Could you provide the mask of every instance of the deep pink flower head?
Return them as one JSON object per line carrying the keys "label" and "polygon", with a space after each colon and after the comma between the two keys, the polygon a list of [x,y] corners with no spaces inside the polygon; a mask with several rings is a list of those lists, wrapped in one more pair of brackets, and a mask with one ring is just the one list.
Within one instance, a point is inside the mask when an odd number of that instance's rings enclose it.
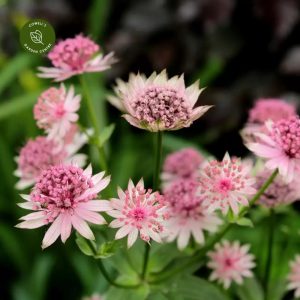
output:
{"label": "deep pink flower head", "polygon": [[78,119],[78,114],[75,112],[79,111],[81,98],[78,94],[75,97],[73,85],[67,92],[63,84],[60,88],[56,88],[52,87],[42,93],[38,99],[38,101],[34,107],[34,117],[37,121],[37,125],[41,128],[45,129],[50,139],[60,139],[64,137],[75,123]]}
{"label": "deep pink flower head", "polygon": [[71,162],[79,166],[83,166],[86,161],[86,155],[82,154],[75,154],[80,147],[87,141],[81,136],[73,140],[73,142],[62,147],[54,141],[42,136],[40,136],[33,140],[29,140],[25,146],[20,150],[20,154],[16,159],[18,166],[15,175],[21,178],[16,185],[16,189],[24,189],[34,184],[43,170],[48,168],[51,166],[63,163],[69,163]]}
{"label": "deep pink flower head", "polygon": [[135,187],[131,180],[129,180],[128,189],[124,192],[118,187],[118,193],[119,199],[112,199],[110,202],[112,210],[108,211],[107,214],[115,218],[115,220],[111,222],[109,226],[113,228],[120,228],[116,234],[115,239],[120,239],[128,235],[128,248],[132,246],[136,240],[139,234],[141,239],[148,242],[152,239],[157,242],[161,243],[161,234],[163,230],[163,212],[165,208],[162,202],[162,196],[157,192],[152,193],[152,190],[144,188],[144,183],[142,178]]}
{"label": "deep pink flower head", "polygon": [[239,284],[243,284],[243,277],[252,277],[253,275],[251,269],[255,267],[254,259],[254,255],[248,253],[250,246],[246,245],[240,246],[238,241],[231,243],[225,240],[215,246],[215,250],[208,253],[210,260],[208,263],[208,267],[212,269],[213,271],[210,276],[210,280],[216,280],[223,285],[227,290],[233,281]]}
{"label": "deep pink flower head", "polygon": [[203,231],[213,232],[217,231],[218,226],[223,222],[213,213],[209,213],[203,203],[203,197],[197,193],[198,188],[198,184],[195,178],[189,178],[185,179],[178,179],[168,186],[164,193],[164,200],[166,207],[166,214],[167,218],[166,227],[166,241],[171,242],[177,238],[177,244],[179,249],[184,249],[188,244],[191,235],[198,244],[203,244],[205,239]]}
{"label": "deep pink flower head", "polygon": [[296,255],[295,259],[289,263],[290,265],[290,272],[288,276],[288,289],[291,290],[295,290],[294,296],[296,297],[294,298],[299,298],[300,296],[300,255]]}
{"label": "deep pink flower head", "polygon": [[248,122],[251,123],[257,123],[263,125],[266,121],[271,120],[275,122],[284,119],[288,118],[297,114],[295,105],[292,104],[280,99],[275,99],[269,98],[271,99],[265,98],[267,99],[261,99],[257,100],[253,108],[249,111],[249,115]]}
{"label": "deep pink flower head", "polygon": [[96,200],[99,192],[106,188],[110,181],[110,176],[104,178],[104,172],[92,176],[92,169],[90,165],[85,171],[78,167],[71,165],[57,165],[44,170],[41,174],[30,195],[21,195],[27,201],[18,205],[23,208],[35,211],[21,218],[22,222],[17,225],[17,227],[30,229],[40,227],[52,223],[44,237],[42,244],[42,248],[46,248],[55,242],[60,235],[62,242],[66,241],[71,233],[72,226],[84,237],[88,239],[94,239],[94,236],[87,223],[102,224],[106,223],[104,218],[97,212],[110,210],[109,200]]}
{"label": "deep pink flower head", "polygon": [[298,116],[296,117],[291,117],[287,119],[283,119],[274,123],[272,121],[265,123],[269,133],[265,134],[258,132],[254,134],[260,139],[256,142],[246,144],[247,147],[258,156],[266,159],[266,167],[271,170],[274,170],[278,168],[280,175],[282,175],[286,182],[291,182],[299,172],[300,158],[300,120]]}
{"label": "deep pink flower head", "polygon": [[[264,206],[271,208],[276,207],[280,205],[287,205],[292,203],[300,199],[300,181],[299,183],[300,178],[295,178],[291,183],[286,183],[281,176],[277,176],[271,184],[259,199],[257,203]],[[256,175],[256,188],[259,190],[271,175],[271,171],[267,170],[264,170]]]}
{"label": "deep pink flower head", "polygon": [[140,74],[135,75],[131,73],[128,84],[119,79],[115,88],[116,96],[112,96],[107,99],[119,109],[124,112],[124,118],[132,125],[136,127],[154,132],[168,130],[175,130],[190,126],[193,122],[204,114],[212,106],[201,106],[194,108],[200,94],[203,89],[199,89],[199,83],[198,81],[186,89],[183,75],[179,77],[177,75],[169,80],[165,70],[157,75],[155,72],[148,78]]}
{"label": "deep pink flower head", "polygon": [[248,122],[245,127],[241,132],[243,139],[247,142],[254,142],[260,140],[253,135],[257,132],[267,133],[267,129],[265,126],[265,122],[269,120],[276,122],[282,119],[285,119],[297,115],[296,106],[281,99],[263,98],[258,100],[257,100],[253,108],[249,112]]}
{"label": "deep pink flower head", "polygon": [[69,38],[60,42],[49,52],[48,57],[51,61],[54,67],[54,68],[39,67],[40,74],[37,76],[44,78],[54,78],[54,81],[62,81],[75,75],[91,72],[100,72],[110,68],[112,63],[116,62],[112,52],[105,56],[99,53],[100,47],[89,38],[82,35],[78,35],[73,38]]}
{"label": "deep pink flower head", "polygon": [[220,208],[225,215],[231,207],[234,214],[238,214],[239,210],[239,204],[244,206],[248,205],[248,197],[256,193],[256,189],[254,188],[255,180],[250,174],[251,168],[249,164],[245,164],[239,159],[230,157],[228,153],[226,153],[222,161],[213,160],[204,164],[200,171],[200,175],[198,179],[199,187],[198,193],[204,197],[204,204],[207,206],[209,211],[213,211]]}
{"label": "deep pink flower head", "polygon": [[168,155],[165,160],[163,167],[163,171],[161,175],[161,178],[165,187],[176,179],[181,178],[186,179],[195,177],[199,168],[200,164],[202,163],[204,159],[202,155],[196,149],[192,148],[185,148],[175,152]]}

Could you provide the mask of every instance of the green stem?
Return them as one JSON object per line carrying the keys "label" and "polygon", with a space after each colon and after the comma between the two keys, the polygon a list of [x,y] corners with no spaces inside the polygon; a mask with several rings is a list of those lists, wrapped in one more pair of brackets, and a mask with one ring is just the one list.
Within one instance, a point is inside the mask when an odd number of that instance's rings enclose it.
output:
{"label": "green stem", "polygon": [[84,77],[84,75],[80,75],[82,76],[79,76],[82,89],[85,95],[86,102],[89,114],[90,120],[94,129],[94,135],[96,143],[97,148],[99,153],[99,161],[100,165],[103,170],[107,171],[107,165],[105,152],[103,147],[98,145],[97,142],[100,135],[100,127],[98,122],[96,113],[94,108],[92,99],[89,90],[89,88]]}
{"label": "green stem", "polygon": [[[162,156],[162,132],[158,131],[155,136],[155,169],[153,175],[153,190],[156,191],[159,189],[159,180],[161,164]],[[143,267],[141,275],[141,279],[145,279],[146,274],[149,260],[150,252],[150,246],[147,242],[145,245],[144,259],[143,262]]]}
{"label": "green stem", "polygon": [[[131,285],[127,285],[115,282],[110,276],[106,269],[101,259],[97,259],[97,265],[99,269],[103,275],[107,282],[116,287],[126,289],[135,289],[139,287],[141,285],[139,284]],[[97,252],[92,242],[93,241],[87,240],[88,244],[94,255],[97,255]]]}
{"label": "green stem", "polygon": [[[177,267],[165,269],[156,275],[154,279],[148,282],[152,284],[157,284],[170,278],[174,275],[182,272],[196,263],[201,261],[205,256],[208,251],[213,248],[214,245],[221,240],[226,233],[230,230],[233,225],[232,223],[228,223],[223,226],[223,228],[217,233],[207,242],[205,246],[200,249],[191,257],[185,262]],[[273,181],[278,174],[278,170],[276,169],[255,195],[249,202],[249,207],[244,207],[240,211],[238,216],[239,218],[245,215],[249,210],[266,190]]]}
{"label": "green stem", "polygon": [[272,208],[270,209],[269,224],[268,242],[267,251],[267,258],[265,271],[264,282],[265,296],[265,300],[267,300],[269,297],[270,280],[272,261],[272,256],[273,252],[272,250],[274,238],[275,215],[275,213],[273,209]]}

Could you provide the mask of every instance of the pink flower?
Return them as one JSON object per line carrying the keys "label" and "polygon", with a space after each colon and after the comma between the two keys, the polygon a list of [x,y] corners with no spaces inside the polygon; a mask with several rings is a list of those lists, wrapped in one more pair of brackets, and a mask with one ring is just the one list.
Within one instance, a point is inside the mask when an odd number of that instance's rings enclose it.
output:
{"label": "pink flower", "polygon": [[120,239],[128,235],[128,243],[127,241],[128,248],[132,246],[136,240],[139,234],[141,239],[148,242],[152,239],[160,244],[161,238],[160,234],[163,230],[163,215],[164,207],[162,203],[162,196],[157,192],[152,193],[150,189],[146,190],[144,187],[144,183],[142,178],[135,187],[131,180],[129,180],[128,189],[124,192],[118,187],[118,193],[119,199],[112,199],[110,203],[112,209],[106,213],[116,219],[108,225],[113,228],[120,228],[116,234],[115,239]]}
{"label": "pink flower", "polygon": [[248,121],[245,127],[241,132],[243,139],[247,142],[254,142],[260,139],[254,136],[256,132],[267,133],[267,129],[264,123],[269,120],[276,122],[282,119],[285,119],[297,115],[295,105],[287,102],[283,100],[279,99],[266,98],[266,99],[263,98],[256,101],[255,105],[249,112]]}
{"label": "pink flower", "polygon": [[289,280],[288,289],[291,290],[295,290],[295,298],[296,298],[300,297],[300,255],[296,255],[295,259],[294,260],[290,262],[290,272],[288,276],[288,282]]}
{"label": "pink flower", "polygon": [[27,201],[24,203],[20,203],[19,206],[26,209],[35,211],[21,218],[22,222],[15,227],[31,229],[40,227],[52,223],[44,237],[42,244],[43,249],[54,243],[60,235],[63,243],[67,240],[71,233],[72,226],[85,238],[93,240],[94,236],[87,223],[88,222],[95,224],[103,224],[107,222],[101,215],[95,212],[106,211],[110,209],[109,201],[105,200],[96,200],[99,192],[106,188],[110,181],[110,176],[104,178],[104,172],[92,176],[92,170],[91,166],[84,170],[78,167],[71,165],[57,165],[44,170],[41,174],[30,195],[20,195]]}
{"label": "pink flower", "polygon": [[100,72],[110,68],[112,64],[116,62],[113,52],[105,56],[99,53],[100,47],[89,38],[82,35],[78,35],[74,38],[69,38],[60,42],[49,52],[48,57],[51,61],[54,67],[49,68],[45,67],[39,67],[38,70],[42,72],[37,75],[43,78],[54,78],[54,81],[62,81],[75,75],[92,72]]}
{"label": "pink flower", "polygon": [[231,285],[232,281],[236,282],[238,284],[243,284],[243,277],[252,277],[253,275],[251,270],[254,266],[255,268],[254,257],[252,254],[248,254],[249,245],[245,245],[241,246],[238,241],[231,243],[225,240],[215,246],[215,250],[208,253],[210,260],[208,263],[208,267],[212,269],[213,271],[210,276],[210,280],[217,280],[220,284],[221,282],[226,290]]}
{"label": "pink flower", "polygon": [[291,182],[299,172],[300,156],[300,121],[299,117],[289,117],[291,118],[281,120],[275,123],[271,121],[267,122],[268,134],[265,134],[258,132],[254,135],[260,138],[258,142],[245,144],[247,147],[258,156],[266,159],[267,161],[265,165],[267,169],[274,170],[278,168],[279,172],[284,178],[286,182]]}
{"label": "pink flower", "polygon": [[203,197],[197,193],[198,184],[196,180],[191,178],[186,179],[178,179],[171,184],[166,190],[164,194],[164,199],[166,206],[166,214],[168,215],[168,219],[166,223],[166,241],[171,242],[177,238],[177,244],[179,249],[184,249],[188,244],[191,235],[198,244],[203,244],[205,239],[203,231],[213,232],[217,231],[218,226],[223,222],[213,213],[209,213],[203,203]]}
{"label": "pink flower", "polygon": [[186,89],[183,75],[179,77],[177,75],[169,80],[165,70],[158,75],[154,72],[148,79],[144,75],[136,74],[138,75],[131,74],[128,83],[118,80],[115,89],[117,97],[109,97],[109,102],[125,113],[123,116],[130,124],[136,127],[154,132],[166,130],[175,130],[190,126],[193,122],[204,114],[212,106],[201,106],[194,108],[200,94],[203,89],[200,90],[198,81]]}
{"label": "pink flower", "polygon": [[204,159],[202,155],[196,150],[192,148],[185,148],[175,152],[168,155],[165,160],[163,167],[163,171],[161,175],[161,180],[162,178],[164,189],[177,179],[181,178],[185,179],[192,178],[196,176],[200,165]]}
{"label": "pink flower", "polygon": [[61,85],[60,88],[56,88],[52,87],[42,93],[38,99],[38,101],[34,107],[34,117],[37,121],[37,125],[41,128],[46,130],[50,139],[59,138],[63,138],[68,132],[71,128],[74,123],[78,120],[78,114],[75,112],[79,111],[81,98],[79,95],[75,96],[74,93],[74,88],[71,86],[68,92],[63,85]]}
{"label": "pink flower", "polygon": [[104,296],[103,298],[100,294],[96,293],[94,293],[92,296],[88,297],[83,297],[82,300],[104,300]]}
{"label": "pink flower", "polygon": [[248,205],[248,197],[256,193],[256,189],[254,188],[255,180],[250,174],[251,168],[250,164],[242,163],[240,159],[230,157],[228,153],[226,153],[222,161],[212,160],[203,165],[200,171],[199,182],[199,194],[204,197],[204,205],[208,206],[208,211],[213,211],[220,208],[225,215],[231,207],[234,214],[238,214],[239,210],[239,205]]}
{"label": "pink flower", "polygon": [[[300,199],[300,185],[299,178],[295,178],[292,182],[286,184],[281,176],[277,176],[271,184],[259,199],[257,203],[264,206],[271,208],[281,205],[287,205],[292,203]],[[257,175],[256,176],[256,189],[260,189],[262,186],[271,175],[271,172],[268,170],[264,170]]]}
{"label": "pink flower", "polygon": [[14,174],[21,179],[16,184],[16,189],[24,189],[34,184],[42,171],[50,167],[51,166],[63,163],[73,163],[79,166],[84,166],[86,161],[86,155],[82,154],[75,154],[87,140],[81,135],[76,135],[76,139],[74,139],[72,143],[67,144],[62,147],[52,140],[47,139],[46,137],[40,136],[33,140],[29,140],[25,146],[21,150],[19,155],[16,159],[18,166]]}

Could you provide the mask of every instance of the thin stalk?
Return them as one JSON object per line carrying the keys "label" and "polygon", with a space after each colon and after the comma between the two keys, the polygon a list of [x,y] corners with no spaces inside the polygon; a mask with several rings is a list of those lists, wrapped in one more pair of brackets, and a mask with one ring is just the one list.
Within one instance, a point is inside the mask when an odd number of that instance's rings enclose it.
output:
{"label": "thin stalk", "polygon": [[100,133],[100,128],[95,111],[92,100],[89,90],[88,86],[84,77],[84,75],[80,75],[82,76],[79,76],[82,89],[84,93],[89,115],[94,131],[94,136],[96,141],[96,145],[99,153],[99,161],[100,165],[103,170],[107,171],[107,165],[105,152],[103,147],[98,145],[98,140]]}
{"label": "thin stalk", "polygon": [[273,247],[274,235],[275,217],[275,213],[273,209],[271,207],[270,211],[269,222],[268,242],[267,251],[267,259],[266,263],[265,274],[263,284],[264,282],[265,295],[265,299],[267,300],[269,297],[270,280],[271,272],[272,261]]}
{"label": "thin stalk", "polygon": [[[104,264],[103,264],[101,259],[97,259],[97,265],[99,269],[103,275],[107,282],[116,287],[126,289],[135,289],[139,287],[141,285],[139,284],[131,285],[127,285],[115,282],[110,276],[106,269],[105,268]],[[88,244],[94,255],[98,254],[93,244],[90,240],[87,240]]]}
{"label": "thin stalk", "polygon": [[[170,278],[174,275],[184,271],[188,268],[192,266],[196,263],[201,261],[205,256],[208,251],[213,248],[214,245],[221,240],[226,233],[230,230],[233,225],[232,223],[228,223],[223,226],[223,228],[210,239],[205,246],[198,251],[185,263],[173,268],[168,268],[166,271],[164,270],[156,275],[154,279],[148,282],[152,284],[157,284]],[[239,213],[238,218],[244,216],[266,190],[273,181],[278,174],[278,170],[276,169],[267,180],[260,189],[249,202],[249,207],[243,207]]]}
{"label": "thin stalk", "polygon": [[[155,167],[153,175],[153,190],[156,191],[159,189],[159,178],[161,165],[162,153],[162,132],[158,131],[155,136]],[[150,252],[150,246],[147,242],[145,245],[144,259],[143,262],[143,267],[141,275],[141,279],[145,279],[146,274],[149,260]]]}

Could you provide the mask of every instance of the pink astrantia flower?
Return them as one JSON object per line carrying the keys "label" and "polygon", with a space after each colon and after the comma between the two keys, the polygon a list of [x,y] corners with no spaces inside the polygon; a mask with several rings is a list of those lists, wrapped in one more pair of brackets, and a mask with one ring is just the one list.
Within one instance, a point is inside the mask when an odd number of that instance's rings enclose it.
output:
{"label": "pink astrantia flower", "polygon": [[255,268],[254,257],[252,254],[247,254],[250,247],[249,245],[245,245],[241,246],[238,241],[231,243],[227,241],[223,241],[215,246],[215,250],[207,253],[210,259],[207,265],[213,270],[210,276],[210,280],[216,280],[223,285],[227,290],[233,281],[239,284],[243,284],[243,277],[252,277],[253,275],[251,270],[254,266]]}
{"label": "pink astrantia flower", "polygon": [[296,106],[281,99],[263,98],[256,101],[255,105],[249,112],[248,122],[245,127],[241,132],[243,139],[247,142],[252,142],[258,139],[253,135],[257,132],[267,133],[267,129],[265,126],[265,122],[269,120],[276,122],[282,119],[285,119],[297,115]]}
{"label": "pink astrantia flower", "polygon": [[115,88],[117,97],[111,96],[108,100],[124,113],[124,118],[132,125],[136,127],[154,132],[166,130],[175,130],[190,126],[193,122],[204,114],[212,106],[201,106],[194,108],[200,94],[203,89],[199,89],[199,83],[198,81],[186,89],[183,75],[179,77],[175,76],[169,80],[165,70],[157,75],[155,72],[148,78],[140,74],[135,75],[131,73],[128,84],[119,79]]}
{"label": "pink astrantia flower", "polygon": [[296,255],[295,259],[294,260],[290,262],[290,272],[288,276],[288,289],[291,290],[295,290],[295,298],[299,298],[300,296],[300,255]]}
{"label": "pink astrantia flower", "polygon": [[112,64],[116,62],[113,52],[104,56],[99,53],[100,47],[89,38],[82,35],[78,35],[74,38],[69,38],[60,42],[49,52],[48,57],[51,61],[54,67],[49,68],[45,67],[39,67],[38,70],[42,72],[37,75],[43,78],[52,78],[56,81],[62,81],[75,75],[92,72],[100,72],[110,68]]}
{"label": "pink astrantia flower", "polygon": [[199,194],[204,197],[204,206],[205,204],[210,212],[220,208],[225,215],[231,207],[234,214],[238,214],[239,210],[239,205],[248,206],[248,197],[256,193],[256,189],[254,188],[255,180],[250,174],[251,168],[249,164],[242,163],[240,159],[230,157],[227,152],[221,162],[216,160],[208,161],[202,166],[198,180],[199,186]]}
{"label": "pink astrantia flower", "polygon": [[[258,204],[271,208],[276,207],[280,205],[287,205],[292,203],[300,199],[300,185],[299,178],[295,178],[292,182],[288,183],[284,182],[283,178],[281,176],[277,176],[271,184],[263,194],[262,194],[257,203]],[[256,189],[260,189],[262,186],[271,175],[271,171],[267,170],[264,170],[256,175]]]}
{"label": "pink astrantia flower", "polygon": [[247,147],[258,156],[266,159],[266,167],[271,170],[274,170],[278,168],[280,174],[284,178],[286,182],[291,182],[299,172],[300,156],[300,121],[299,117],[289,117],[291,118],[281,120],[275,123],[271,121],[267,123],[268,134],[264,134],[259,132],[255,134],[260,140],[256,142],[246,144]]}
{"label": "pink astrantia flower", "polygon": [[142,178],[135,187],[131,179],[125,192],[118,188],[118,195],[119,199],[112,199],[110,203],[112,210],[108,211],[107,214],[115,218],[110,224],[109,226],[113,228],[120,228],[117,232],[115,238],[120,239],[128,235],[128,243],[127,241],[128,248],[132,246],[136,240],[139,234],[141,239],[148,242],[152,239],[157,242],[161,243],[161,233],[163,230],[163,216],[164,206],[162,203],[162,196],[157,192],[152,193],[150,189],[146,190],[144,187],[144,183]]}
{"label": "pink astrantia flower", "polygon": [[42,93],[34,107],[34,117],[37,121],[37,125],[48,133],[49,138],[52,139],[63,138],[68,132],[74,124],[78,119],[78,114],[75,112],[79,111],[81,98],[79,95],[75,95],[73,86],[67,91],[63,85],[61,85],[60,88],[56,88],[52,87]]}
{"label": "pink astrantia flower", "polygon": [[197,175],[197,172],[201,163],[203,162],[204,158],[196,149],[192,148],[185,148],[175,152],[168,155],[165,160],[163,167],[163,171],[161,175],[162,182],[164,188],[168,187],[169,185],[177,179],[182,178],[184,179],[193,178]]}
{"label": "pink astrantia flower", "polygon": [[191,177],[187,179],[178,179],[169,186],[164,193],[164,199],[166,206],[166,214],[168,215],[166,225],[166,241],[171,242],[177,238],[177,244],[179,249],[184,249],[188,244],[191,235],[198,244],[203,244],[205,239],[203,231],[213,232],[217,231],[218,226],[223,222],[213,213],[209,213],[203,203],[203,197],[197,193],[198,185],[197,181]]}
{"label": "pink astrantia flower", "polygon": [[48,168],[51,166],[63,163],[72,163],[80,166],[84,166],[86,159],[86,155],[82,154],[75,154],[82,147],[86,140],[82,135],[78,134],[72,141],[74,142],[66,144],[62,147],[52,140],[47,139],[46,137],[40,136],[33,140],[29,140],[26,144],[20,151],[19,156],[16,157],[17,169],[14,174],[21,179],[16,184],[16,189],[24,189],[34,184],[43,170]]}
{"label": "pink astrantia flower", "polygon": [[42,172],[30,195],[20,195],[27,201],[24,203],[20,203],[19,206],[26,209],[35,211],[21,218],[22,222],[16,227],[29,229],[36,228],[49,224],[51,224],[44,237],[42,244],[43,249],[49,246],[55,242],[60,235],[63,243],[67,240],[71,233],[72,226],[85,238],[93,240],[94,236],[87,223],[88,222],[95,224],[103,224],[107,222],[101,215],[95,212],[106,211],[110,209],[109,201],[105,200],[96,200],[99,192],[106,188],[110,181],[110,176],[104,178],[104,172],[92,176],[92,170],[91,166],[84,170],[78,167],[71,165],[60,165],[50,167]]}

